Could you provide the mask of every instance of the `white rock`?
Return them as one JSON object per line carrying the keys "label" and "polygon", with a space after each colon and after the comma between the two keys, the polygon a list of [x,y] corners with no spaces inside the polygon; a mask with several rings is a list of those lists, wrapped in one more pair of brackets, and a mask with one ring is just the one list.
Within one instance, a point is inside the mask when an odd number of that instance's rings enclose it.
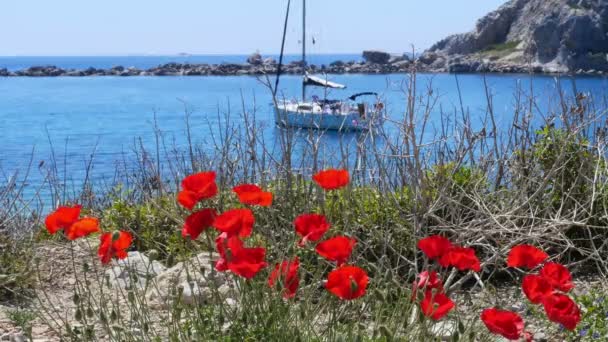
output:
{"label": "white rock", "polygon": [[430,329],[432,335],[441,339],[444,340],[451,338],[456,332],[457,328],[457,322],[453,321],[439,321],[433,325]]}
{"label": "white rock", "polygon": [[10,337],[10,341],[13,342],[26,342],[27,339],[26,338],[22,333],[15,333]]}
{"label": "white rock", "polygon": [[156,277],[152,286],[148,289],[147,298],[150,304],[157,307],[166,308],[171,307],[173,298],[176,294],[181,293],[180,299],[183,303],[188,305],[205,303],[218,300],[224,301],[228,298],[233,297],[234,291],[234,284],[226,274],[218,272],[214,269],[214,262],[220,257],[216,254],[211,255],[207,252],[198,255],[185,262],[181,262],[163,272]]}
{"label": "white rock", "polygon": [[[149,281],[167,269],[159,261],[152,261],[146,256],[139,252],[129,252],[127,258],[122,260],[114,261],[114,266],[105,272],[112,286],[118,286],[124,288],[129,288],[134,286],[137,288],[144,288]],[[136,281],[134,282],[134,276]]]}

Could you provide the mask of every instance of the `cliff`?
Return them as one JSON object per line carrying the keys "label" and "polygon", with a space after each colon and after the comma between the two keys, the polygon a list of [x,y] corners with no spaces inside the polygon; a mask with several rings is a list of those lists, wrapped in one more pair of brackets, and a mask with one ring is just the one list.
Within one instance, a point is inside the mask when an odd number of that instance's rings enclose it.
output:
{"label": "cliff", "polygon": [[431,70],[438,71],[465,72],[495,71],[502,72],[582,72],[591,73],[608,71],[608,0],[512,0],[480,19],[472,32],[450,36],[436,43],[420,57],[420,61]]}

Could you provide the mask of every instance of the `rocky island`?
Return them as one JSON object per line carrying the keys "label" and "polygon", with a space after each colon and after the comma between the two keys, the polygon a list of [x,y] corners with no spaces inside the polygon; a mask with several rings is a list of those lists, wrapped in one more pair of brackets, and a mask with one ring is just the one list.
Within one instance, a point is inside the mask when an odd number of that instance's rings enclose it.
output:
{"label": "rocky island", "polygon": [[[452,35],[438,42],[421,54],[414,57],[408,54],[394,55],[380,51],[363,51],[363,61],[336,61],[328,65],[306,65],[311,73],[341,74],[350,73],[371,74],[405,73],[414,69],[421,72],[473,73],[480,72],[509,73],[564,73],[602,75],[608,71],[608,0],[512,0],[479,20],[472,32]],[[144,70],[133,67],[118,66],[107,69],[88,68],[83,70],[65,69],[55,66],[34,66],[23,70],[13,71],[0,68],[0,77],[115,76],[202,76],[207,75],[228,76],[276,74],[278,65],[274,58],[264,58],[256,52],[243,63],[204,64],[170,63]],[[295,61],[281,67],[284,74],[302,74],[302,62]]]}

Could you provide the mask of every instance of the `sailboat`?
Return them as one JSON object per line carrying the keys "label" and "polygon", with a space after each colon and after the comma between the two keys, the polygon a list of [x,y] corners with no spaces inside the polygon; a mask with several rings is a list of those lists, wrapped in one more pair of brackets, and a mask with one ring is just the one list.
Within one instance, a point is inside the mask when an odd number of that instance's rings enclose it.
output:
{"label": "sailboat", "polygon": [[[326,77],[320,77],[309,74],[307,69],[306,54],[306,0],[302,0],[303,4],[303,10],[302,63],[303,78],[302,87],[302,96],[300,100],[294,99],[277,99],[277,93],[281,69],[291,0],[288,0],[281,52],[274,91],[275,119],[278,126],[325,130],[348,131],[361,131],[370,130],[378,127],[383,123],[384,106],[375,92],[366,92],[358,93],[342,99],[330,99],[326,97],[322,99],[317,96],[312,96],[310,101],[307,97],[307,87],[324,87],[324,94],[328,94],[328,89],[346,89],[346,85],[329,81]],[[367,96],[374,96],[376,102],[372,105],[357,100]]]}

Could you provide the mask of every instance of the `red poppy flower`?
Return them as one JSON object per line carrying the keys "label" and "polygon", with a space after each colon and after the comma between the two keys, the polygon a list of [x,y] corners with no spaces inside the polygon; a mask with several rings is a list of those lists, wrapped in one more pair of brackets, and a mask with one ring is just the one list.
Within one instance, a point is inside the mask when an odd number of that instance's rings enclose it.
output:
{"label": "red poppy flower", "polygon": [[333,190],[341,188],[345,186],[349,183],[349,174],[347,170],[327,169],[319,172],[313,176],[313,180],[321,187],[325,190]]}
{"label": "red poppy flower", "polygon": [[544,267],[540,271],[540,275],[549,282],[550,285],[559,290],[563,292],[568,292],[575,287],[572,281],[572,277],[570,273],[566,267],[560,264],[551,262],[544,265]]}
{"label": "red poppy flower", "polygon": [[524,320],[516,313],[509,311],[500,310],[495,308],[490,308],[483,311],[481,315],[482,320],[490,332],[500,335],[510,340],[517,340],[521,337],[524,330]]}
{"label": "red poppy flower", "polygon": [[531,245],[517,245],[512,248],[508,256],[507,261],[507,266],[510,267],[524,268],[533,269],[543,262],[548,258],[547,254],[541,250]]}
{"label": "red poppy flower", "polygon": [[545,298],[543,305],[548,318],[552,321],[562,325],[569,330],[574,330],[580,321],[581,317],[580,310],[576,303],[569,297],[563,294],[555,293],[552,295]]}
{"label": "red poppy flower", "polygon": [[295,227],[296,233],[302,237],[298,244],[299,246],[303,246],[306,242],[311,241],[315,242],[322,238],[322,237],[327,231],[330,227],[330,224],[326,220],[325,216],[317,214],[302,214],[295,219],[293,223]]}
{"label": "red poppy flower", "polygon": [[220,231],[227,233],[229,237],[236,236],[243,238],[250,236],[252,232],[255,219],[253,213],[250,209],[235,209],[224,212],[213,221],[213,226]]}
{"label": "red poppy flower", "polygon": [[265,259],[266,248],[257,247],[255,248],[243,248],[232,253],[232,257],[228,263],[228,269],[238,275],[247,279],[251,279],[260,271],[267,266]]}
{"label": "red poppy flower", "polygon": [[345,300],[352,300],[360,297],[364,295],[369,281],[369,278],[366,272],[361,268],[354,266],[343,265],[329,273],[327,281],[325,284],[327,290],[339,298]]}
{"label": "red poppy flower", "polygon": [[419,241],[417,245],[419,249],[423,251],[426,256],[430,259],[438,258],[444,255],[452,246],[451,242],[446,238],[442,236],[438,235],[434,235],[423,239]]}
{"label": "red poppy flower", "polygon": [[318,254],[326,259],[330,261],[335,261],[339,267],[346,262],[351,255],[354,247],[356,243],[355,239],[343,236],[339,236],[324,241],[318,244],[315,249]]}
{"label": "red poppy flower", "polygon": [[184,238],[188,237],[192,240],[196,240],[201,233],[207,228],[211,227],[217,215],[216,211],[213,209],[207,208],[193,213],[186,218],[185,223],[182,230],[182,235]]}
{"label": "red poppy flower", "polygon": [[522,284],[522,288],[524,293],[531,302],[535,304],[539,304],[543,302],[544,298],[550,296],[553,292],[553,288],[549,282],[544,278],[538,275],[526,275],[523,279]]}
{"label": "red poppy flower", "polygon": [[[229,240],[227,233],[221,233],[215,240],[217,250],[220,255],[220,259],[216,263],[215,267],[217,271],[223,272],[228,270],[227,261],[228,256],[226,252],[228,248],[229,249],[234,250],[242,248],[242,242],[237,236],[231,237]],[[230,239],[230,246],[228,246],[228,242]]]}
{"label": "red poppy flower", "polygon": [[98,251],[98,255],[103,265],[104,264],[108,264],[112,258],[123,259],[127,257],[127,250],[130,246],[132,242],[132,236],[129,232],[119,231],[121,232],[109,233],[104,233],[100,238],[100,245]]}
{"label": "red poppy flower", "polygon": [[75,207],[62,206],[58,208],[52,213],[47,216],[45,222],[46,227],[51,236],[60,230],[64,230],[68,228],[77,221],[80,215],[81,209],[80,205],[73,206]]}
{"label": "red poppy flower", "polygon": [[228,237],[227,233],[222,233],[216,240],[216,245],[220,258],[216,263],[215,269],[222,272],[228,270],[240,276],[248,279],[252,278],[267,265],[265,261],[266,248],[245,248],[241,240],[236,236]]}
{"label": "red poppy flower", "polygon": [[456,247],[452,247],[440,258],[439,262],[441,266],[446,267],[452,266],[455,267],[461,271],[470,270],[477,272],[481,272],[480,262],[478,258],[476,257],[474,249],[470,248]]}
{"label": "red poppy flower", "polygon": [[184,178],[181,184],[182,188],[177,197],[179,203],[187,209],[192,210],[196,204],[202,200],[211,198],[217,194],[218,189],[215,180],[216,176],[215,172],[203,172],[191,175]]}
{"label": "red poppy flower", "polygon": [[79,238],[84,237],[89,235],[100,231],[99,225],[99,221],[97,218],[93,218],[85,217],[73,223],[70,227],[65,230],[66,236],[69,240],[75,240]]}
{"label": "red poppy flower", "polygon": [[416,296],[418,289],[427,290],[432,289],[436,289],[443,292],[443,287],[442,282],[437,272],[433,271],[429,272],[430,271],[424,271],[419,274],[413,284],[412,299]]}
{"label": "red poppy flower", "polygon": [[424,315],[433,319],[434,320],[439,320],[448,314],[455,306],[454,302],[442,292],[436,292],[430,289],[425,292],[424,298],[420,303],[422,311]]}
{"label": "red poppy flower", "polygon": [[284,261],[281,263],[276,265],[274,269],[269,276],[268,283],[271,288],[275,287],[276,284],[280,282],[284,290],[283,297],[288,299],[294,297],[297,291],[299,284],[299,278],[298,274],[300,265],[299,259],[297,256],[294,260],[290,261]]}
{"label": "red poppy flower", "polygon": [[250,184],[245,184],[234,187],[233,190],[237,195],[241,203],[249,205],[269,206],[272,204],[273,196],[272,192],[264,192],[261,188],[256,185]]}

